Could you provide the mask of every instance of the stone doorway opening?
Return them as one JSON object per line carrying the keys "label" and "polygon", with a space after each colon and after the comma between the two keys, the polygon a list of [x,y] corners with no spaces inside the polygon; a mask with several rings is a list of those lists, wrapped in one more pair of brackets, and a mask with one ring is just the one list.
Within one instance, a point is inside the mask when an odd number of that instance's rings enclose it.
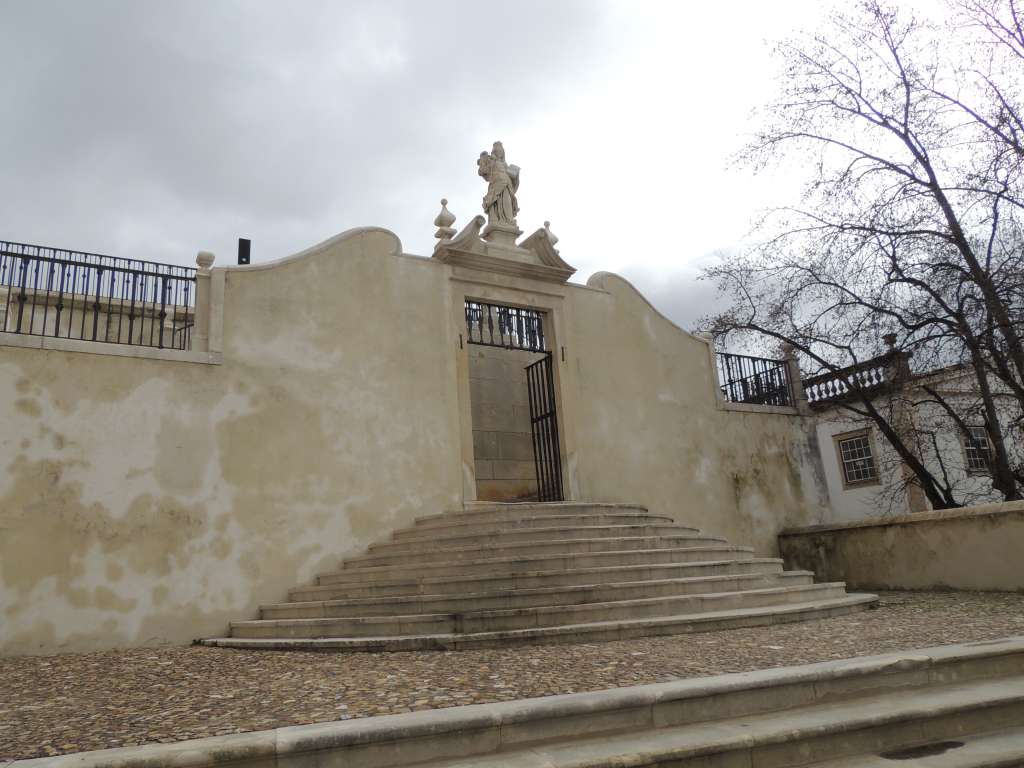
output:
{"label": "stone doorway opening", "polygon": [[537,310],[465,300],[468,341],[468,363],[474,461],[477,499],[481,501],[563,501],[558,424],[551,357],[544,328],[544,313]]}

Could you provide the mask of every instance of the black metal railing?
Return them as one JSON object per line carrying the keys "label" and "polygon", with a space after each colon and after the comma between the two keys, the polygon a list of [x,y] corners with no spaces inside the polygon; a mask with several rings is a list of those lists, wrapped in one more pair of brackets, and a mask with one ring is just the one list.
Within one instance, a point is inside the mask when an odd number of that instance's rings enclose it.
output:
{"label": "black metal railing", "polygon": [[868,392],[874,394],[891,383],[890,376],[894,360],[894,354],[890,352],[855,365],[809,377],[802,382],[808,401],[813,406],[834,402]]}
{"label": "black metal railing", "polygon": [[787,361],[783,359],[770,359],[727,353],[716,353],[720,384],[725,400],[729,402],[770,406],[792,406],[794,402]]}
{"label": "black metal railing", "polygon": [[509,306],[484,303],[467,300],[465,304],[465,315],[468,339],[468,343],[512,349],[521,349],[538,352],[546,351],[546,345],[543,324],[543,315],[540,311]]}
{"label": "black metal railing", "polygon": [[0,331],[12,333],[163,348],[189,349],[194,319],[196,272],[195,268],[19,243],[0,241]]}

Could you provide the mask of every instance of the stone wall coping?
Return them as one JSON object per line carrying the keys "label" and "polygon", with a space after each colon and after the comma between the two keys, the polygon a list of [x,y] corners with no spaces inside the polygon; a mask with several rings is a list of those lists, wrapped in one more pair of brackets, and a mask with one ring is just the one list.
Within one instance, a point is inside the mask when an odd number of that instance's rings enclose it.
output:
{"label": "stone wall coping", "polygon": [[383,227],[377,226],[363,226],[349,229],[335,235],[317,244],[291,255],[268,261],[254,263],[246,265],[236,265],[222,266],[217,269],[234,273],[255,272],[268,270],[316,256],[329,250],[340,243],[366,234],[381,233],[389,236],[394,240],[393,255],[405,255],[399,237],[393,232]]}
{"label": "stone wall coping", "polygon": [[735,403],[722,400],[719,406],[720,410],[745,413],[758,414],[769,414],[791,416],[810,417],[800,413],[796,407],[786,406],[780,406],[762,405],[747,403]]}
{"label": "stone wall coping", "polygon": [[[329,750],[375,744],[393,747],[408,739],[408,749],[422,750],[426,741],[459,735],[471,740],[480,737],[496,751],[503,745],[503,728],[533,724],[550,737],[554,720],[567,719],[566,728],[576,734],[581,718],[598,715],[614,717],[617,710],[630,727],[653,728],[664,724],[655,709],[677,701],[789,685],[810,686],[813,700],[824,701],[836,691],[829,683],[882,674],[923,673],[922,681],[942,681],[944,665],[1024,653],[1024,635],[997,640],[945,646],[873,656],[599,691],[476,705],[297,726],[163,744],[111,749],[15,761],[6,768],[190,768],[237,763],[312,759],[315,764],[322,764],[315,754]],[[604,729],[614,728],[602,719]]]}
{"label": "stone wall coping", "polygon": [[930,522],[945,522],[966,519],[1019,514],[1024,514],[1024,500],[1011,502],[998,502],[946,510],[911,513],[897,516],[868,518],[854,522],[825,524],[790,528],[780,532],[779,536],[797,536],[834,531],[840,531],[866,528],[911,525]]}
{"label": "stone wall coping", "polygon": [[90,341],[4,332],[0,332],[0,347],[15,347],[19,348],[68,352],[191,363],[217,365],[222,364],[222,353],[193,350],[188,351],[173,349]]}

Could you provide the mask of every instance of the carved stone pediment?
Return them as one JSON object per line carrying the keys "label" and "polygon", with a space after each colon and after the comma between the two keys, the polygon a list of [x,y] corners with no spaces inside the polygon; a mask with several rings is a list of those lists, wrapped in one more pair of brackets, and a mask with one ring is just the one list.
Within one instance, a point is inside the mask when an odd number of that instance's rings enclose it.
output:
{"label": "carved stone pediment", "polygon": [[438,241],[432,256],[443,262],[475,269],[554,282],[565,282],[577,270],[562,260],[554,246],[555,239],[547,227],[540,228],[518,244],[509,245],[485,241],[480,235],[487,222],[483,216],[478,215],[452,239]]}

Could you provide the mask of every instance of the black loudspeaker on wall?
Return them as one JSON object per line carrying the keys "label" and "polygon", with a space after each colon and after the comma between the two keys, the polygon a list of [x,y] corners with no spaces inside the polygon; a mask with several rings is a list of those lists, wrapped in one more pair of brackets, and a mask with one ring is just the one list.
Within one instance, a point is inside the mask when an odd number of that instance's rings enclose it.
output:
{"label": "black loudspeaker on wall", "polygon": [[249,239],[239,238],[238,243],[238,265],[246,265],[250,264],[250,252],[251,242]]}

